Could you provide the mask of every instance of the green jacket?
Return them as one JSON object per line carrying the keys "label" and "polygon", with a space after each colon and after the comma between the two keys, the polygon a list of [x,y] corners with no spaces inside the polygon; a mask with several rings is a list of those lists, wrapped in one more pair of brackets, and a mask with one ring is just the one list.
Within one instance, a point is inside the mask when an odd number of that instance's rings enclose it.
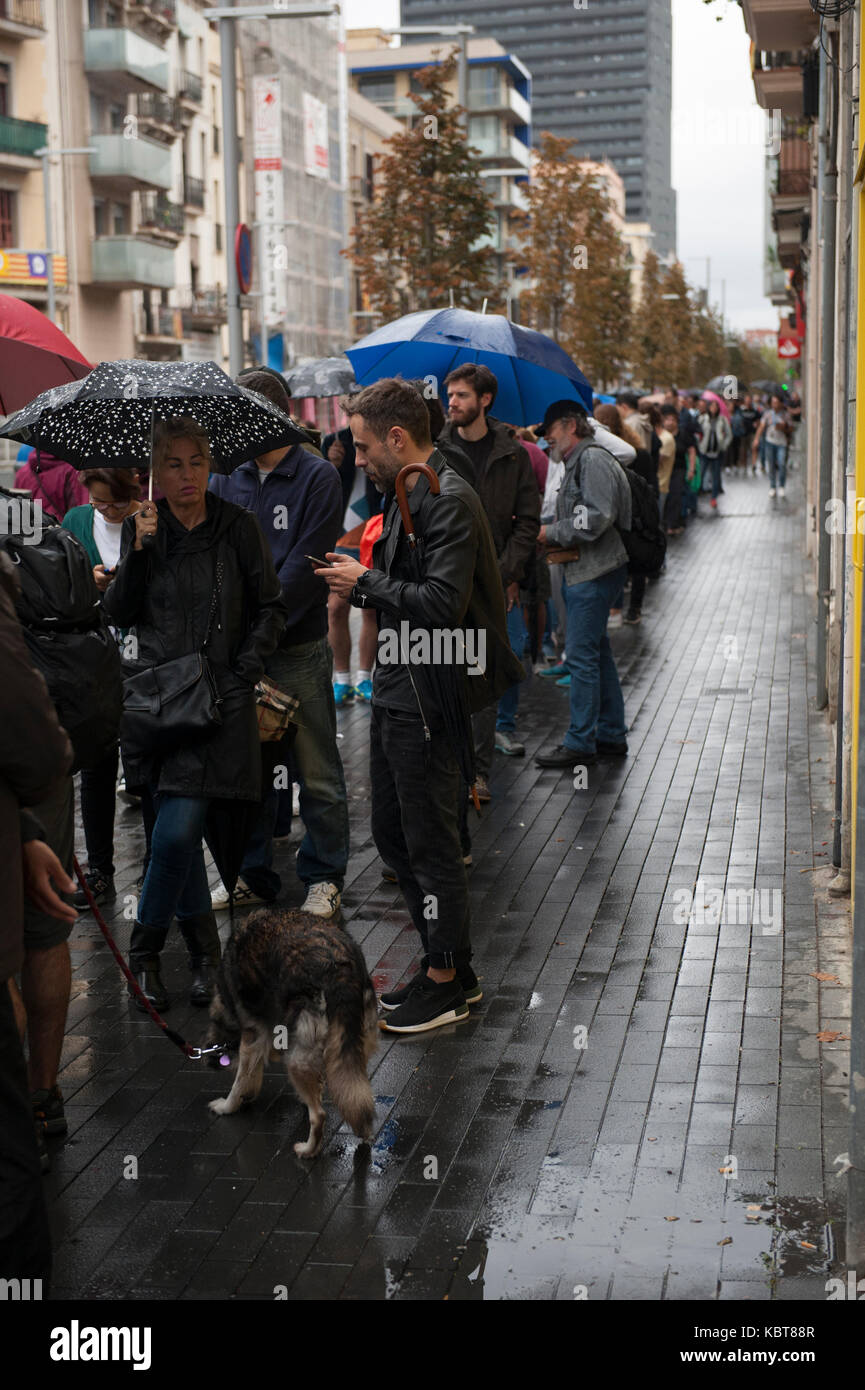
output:
{"label": "green jacket", "polygon": [[94,514],[92,506],[88,503],[73,508],[68,511],[63,519],[62,525],[82,542],[85,548],[93,566],[101,565],[103,561],[95,543],[93,532],[93,518]]}

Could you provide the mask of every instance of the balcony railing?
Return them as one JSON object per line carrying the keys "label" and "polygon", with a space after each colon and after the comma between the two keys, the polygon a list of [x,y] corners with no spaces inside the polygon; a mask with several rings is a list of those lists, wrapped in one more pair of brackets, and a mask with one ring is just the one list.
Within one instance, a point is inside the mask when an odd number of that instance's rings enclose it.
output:
{"label": "balcony railing", "polygon": [[131,92],[158,91],[167,92],[170,74],[165,51],[156,44],[130,29],[121,27],[86,30],[84,34],[84,67],[91,84],[113,95],[126,96]]}
{"label": "balcony railing", "polygon": [[158,305],[150,308],[145,307],[140,313],[137,332],[139,337],[153,337],[178,338],[180,325],[179,310],[171,306],[163,305]]}
{"label": "balcony railing", "polygon": [[181,99],[197,105],[201,105],[203,93],[203,85],[202,78],[197,74],[188,70],[181,70],[178,91],[178,95]]}
{"label": "balcony railing", "polygon": [[152,188],[168,190],[172,183],[171,150],[165,145],[145,138],[127,139],[121,134],[99,134],[90,137],[94,152],[90,157],[90,178],[112,182],[130,191],[137,188]]}
{"label": "balcony railing", "polygon": [[175,27],[177,23],[177,15],[176,0],[126,0],[127,9],[139,19],[168,27]]}
{"label": "balcony railing", "polygon": [[181,293],[181,317],[184,330],[190,329],[215,327],[227,320],[227,296],[225,291],[219,288],[187,289]]}
{"label": "balcony railing", "polygon": [[144,237],[130,235],[96,237],[92,244],[92,283],[119,289],[144,288],[172,288],[175,280],[173,248],[158,245]]}
{"label": "balcony railing", "polygon": [[33,156],[35,151],[46,144],[48,127],[44,124],[21,120],[8,116],[0,116],[0,152],[22,156]]}
{"label": "balcony railing", "polygon": [[45,30],[45,24],[42,6],[42,0],[0,0],[0,21],[7,21],[14,24],[40,30]]}
{"label": "balcony railing", "polygon": [[140,223],[141,227],[171,234],[180,237],[184,234],[185,216],[183,207],[173,202],[160,193],[147,192],[142,194]]}
{"label": "balcony railing", "polygon": [[163,93],[148,92],[137,94],[135,114],[142,126],[154,126],[170,129],[174,134],[178,134],[186,127],[177,98]]}
{"label": "balcony railing", "polygon": [[811,149],[807,141],[797,137],[781,139],[778,161],[777,195],[808,195],[810,191],[811,169]]}
{"label": "balcony railing", "polygon": [[185,205],[203,210],[205,201],[205,186],[203,181],[188,175],[184,175],[184,201]]}

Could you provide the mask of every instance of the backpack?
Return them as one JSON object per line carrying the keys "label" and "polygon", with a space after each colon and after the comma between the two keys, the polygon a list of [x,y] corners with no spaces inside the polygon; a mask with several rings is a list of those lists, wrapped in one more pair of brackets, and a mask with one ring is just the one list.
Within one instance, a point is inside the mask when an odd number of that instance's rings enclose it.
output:
{"label": "backpack", "polygon": [[617,529],[627,552],[629,569],[650,576],[657,574],[664,564],[666,551],[666,535],[660,523],[657,496],[649,483],[631,468],[620,464],[629,486],[631,497],[631,528],[627,530],[617,524]]}
{"label": "backpack", "polygon": [[[74,752],[73,771],[92,767],[107,756],[117,742],[122,703],[120,654],[102,610],[89,558],[80,540],[59,526],[45,525],[43,516],[41,535],[38,524],[29,535],[22,534],[23,528],[0,535],[0,545],[16,568],[21,590],[16,609],[33,663],[44,677],[60,722],[69,736]],[[32,505],[17,498],[13,501],[22,507]]]}

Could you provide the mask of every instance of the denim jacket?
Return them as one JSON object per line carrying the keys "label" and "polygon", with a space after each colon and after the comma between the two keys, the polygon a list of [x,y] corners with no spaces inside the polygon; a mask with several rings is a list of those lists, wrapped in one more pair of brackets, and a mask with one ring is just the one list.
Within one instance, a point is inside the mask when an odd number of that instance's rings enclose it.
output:
{"label": "denim jacket", "polygon": [[627,563],[627,553],[616,526],[631,529],[631,502],[630,489],[622,467],[609,452],[589,437],[581,440],[565,464],[565,474],[556,501],[556,521],[546,527],[547,543],[567,549],[578,548],[580,559],[564,564],[565,584],[573,585],[595,579]]}

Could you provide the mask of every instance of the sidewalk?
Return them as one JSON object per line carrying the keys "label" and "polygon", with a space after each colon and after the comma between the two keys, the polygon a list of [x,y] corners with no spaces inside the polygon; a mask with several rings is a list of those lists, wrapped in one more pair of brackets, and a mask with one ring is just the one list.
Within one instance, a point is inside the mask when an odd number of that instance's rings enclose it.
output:
{"label": "sidewalk", "polygon": [[[843,1155],[846,1151],[850,944],[848,904],[829,901],[819,868],[830,863],[833,759],[824,716],[813,711],[813,600],[803,580],[801,473],[795,473],[785,502],[770,503],[765,479],[727,480],[717,516],[704,516],[671,546],[667,574],[648,590],[642,626],[612,633],[631,729],[629,759],[592,767],[587,790],[573,791],[571,774],[535,769],[532,755],[567,727],[567,692],[537,679],[524,691],[518,725],[528,756],[495,764],[492,803],[473,826],[472,935],[485,998],[466,1024],[412,1040],[383,1038],[372,1064],[378,1123],[370,1152],[330,1112],[322,1157],[306,1165],[291,1152],[307,1121],[278,1067],[270,1067],[257,1105],[234,1117],[211,1116],[206,1100],[227,1091],[226,1077],[188,1061],[126,1003],[125,984],[91,917],[83,916],[73,935],[74,985],[61,1078],[71,1129],[46,1182],[55,1234],[55,1298],[640,1299],[824,1299],[831,1275],[843,1275]],[[347,927],[361,944],[379,990],[403,981],[418,953],[397,889],[384,883],[369,834],[368,707],[350,706],[339,714],[351,803],[353,850],[345,894]],[[109,921],[126,950],[143,842],[136,811],[118,811],[118,897]],[[183,990],[186,958],[176,937],[166,955],[168,992]],[[205,1022],[179,998],[170,1025],[197,1042]],[[289,903],[300,904],[304,890],[291,878],[296,840],[280,852]],[[712,891],[726,890],[717,920]],[[819,1043],[821,1028],[843,1036]]]}

